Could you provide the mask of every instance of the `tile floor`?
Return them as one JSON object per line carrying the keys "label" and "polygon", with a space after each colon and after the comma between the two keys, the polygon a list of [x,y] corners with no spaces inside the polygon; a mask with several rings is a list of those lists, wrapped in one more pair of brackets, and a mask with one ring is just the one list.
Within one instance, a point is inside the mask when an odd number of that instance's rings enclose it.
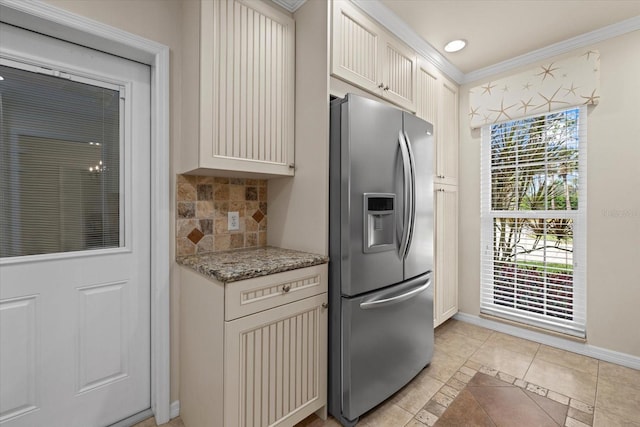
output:
{"label": "tile floor", "polygon": [[[504,334],[452,319],[436,329],[434,354],[431,365],[419,374],[414,380],[384,403],[360,418],[359,426],[402,427],[445,426],[515,426],[618,427],[640,427],[640,371],[579,355]],[[339,426],[335,419],[322,420],[311,415],[297,427]],[[161,427],[184,427],[179,418]],[[155,423],[147,421],[134,427],[155,427]]]}

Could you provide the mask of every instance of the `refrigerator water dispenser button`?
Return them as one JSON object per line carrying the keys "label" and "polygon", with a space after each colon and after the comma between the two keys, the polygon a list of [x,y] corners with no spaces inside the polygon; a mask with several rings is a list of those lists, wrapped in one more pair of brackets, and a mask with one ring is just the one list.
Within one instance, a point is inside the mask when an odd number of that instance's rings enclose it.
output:
{"label": "refrigerator water dispenser button", "polygon": [[395,249],[395,194],[379,193],[364,193],[364,219],[363,217],[364,230],[363,249],[364,253],[368,253],[386,251]]}

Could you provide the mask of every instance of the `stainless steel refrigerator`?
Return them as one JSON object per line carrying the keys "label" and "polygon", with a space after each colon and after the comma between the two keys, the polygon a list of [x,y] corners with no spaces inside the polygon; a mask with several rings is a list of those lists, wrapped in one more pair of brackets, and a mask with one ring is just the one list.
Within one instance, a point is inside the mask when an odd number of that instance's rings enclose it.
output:
{"label": "stainless steel refrigerator", "polygon": [[360,416],[382,402],[406,384],[431,362],[433,347],[433,126],[411,114],[385,104],[349,93],[344,99],[336,99],[331,102],[330,184],[329,343],[329,412],[345,426],[356,424]]}

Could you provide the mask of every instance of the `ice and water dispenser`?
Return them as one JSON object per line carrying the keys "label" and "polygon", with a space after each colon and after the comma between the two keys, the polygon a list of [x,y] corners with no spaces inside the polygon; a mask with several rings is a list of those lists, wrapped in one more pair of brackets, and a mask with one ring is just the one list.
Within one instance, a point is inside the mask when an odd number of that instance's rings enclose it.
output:
{"label": "ice and water dispenser", "polygon": [[364,193],[364,217],[363,221],[364,227],[363,251],[366,253],[386,251],[395,249],[395,194],[385,193]]}

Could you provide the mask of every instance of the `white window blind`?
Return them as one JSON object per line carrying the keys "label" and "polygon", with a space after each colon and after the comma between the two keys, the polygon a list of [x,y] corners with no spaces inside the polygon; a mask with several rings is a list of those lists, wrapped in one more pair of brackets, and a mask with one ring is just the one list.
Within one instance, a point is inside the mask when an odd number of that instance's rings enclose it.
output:
{"label": "white window blind", "polygon": [[586,106],[558,112],[482,127],[481,172],[481,312],[519,322],[581,337],[585,337],[586,309]]}
{"label": "white window blind", "polygon": [[1,58],[0,66],[0,258],[113,248],[123,245],[121,157],[122,153],[124,106],[120,86],[24,63]]}

